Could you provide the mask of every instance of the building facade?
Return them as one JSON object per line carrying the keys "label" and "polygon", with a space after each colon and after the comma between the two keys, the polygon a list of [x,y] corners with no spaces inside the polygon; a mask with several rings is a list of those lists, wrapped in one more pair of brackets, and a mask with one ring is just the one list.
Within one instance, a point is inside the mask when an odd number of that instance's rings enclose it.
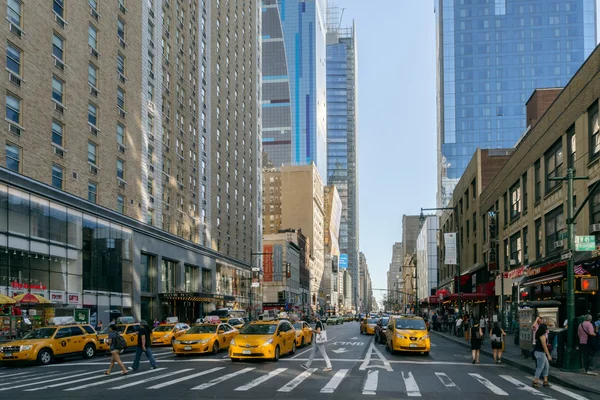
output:
{"label": "building facade", "polygon": [[403,282],[403,247],[401,242],[396,242],[392,248],[392,258],[387,275],[387,292],[385,298],[387,303],[383,306],[390,309],[397,309],[402,299],[402,294],[405,290]]}
{"label": "building facade", "polygon": [[[144,249],[145,279],[128,278],[133,284],[115,288],[101,274],[108,261],[102,259],[84,260],[82,298],[100,317],[106,308],[132,313],[138,318],[177,316],[193,319],[218,305],[208,300],[213,295],[228,296],[231,307],[250,308],[250,278],[251,248],[260,248],[260,195],[260,132],[258,122],[258,4],[254,1],[245,2],[244,9],[217,2],[115,2],[54,2],[51,14],[40,8],[24,8],[23,2],[12,2],[0,12],[5,13],[4,48],[8,56],[8,79],[2,83],[6,108],[12,110],[1,139],[6,150],[0,156],[0,166],[28,178],[19,189],[27,199],[43,191],[42,209],[53,203],[64,207],[78,200],[90,203],[79,206],[98,218],[97,206],[116,212],[128,220],[122,227],[144,223],[155,234],[154,246]],[[196,249],[190,253],[165,250],[174,236]],[[226,216],[219,216],[219,191],[234,198]],[[232,67],[220,69],[220,56],[229,51]],[[205,288],[201,286],[203,267],[209,267],[211,276]],[[134,298],[135,305],[129,308],[112,297]],[[38,46],[51,37],[53,46],[45,53]],[[199,261],[194,251],[210,255],[213,261]],[[116,220],[104,214],[101,223],[109,226]],[[21,212],[33,210],[30,200]],[[86,295],[95,296],[96,304],[90,304]],[[228,45],[230,36],[242,38]],[[213,290],[209,297],[203,289]]]}
{"label": "building facade", "polygon": [[[356,294],[358,272],[359,234],[358,178],[357,133],[357,97],[358,93],[357,70],[357,49],[355,24],[350,28],[339,28],[339,16],[335,8],[329,8],[328,13],[327,54],[327,183],[336,185],[343,203],[342,218],[340,228],[340,252],[348,256],[348,268],[353,277]],[[356,305],[357,295],[353,299]]]}
{"label": "building facade", "polygon": [[596,46],[596,0],[580,0],[564,2],[501,0],[483,2],[446,0],[436,0],[435,5],[436,30],[438,121],[438,205],[442,206],[448,204],[455,186],[466,168],[476,148],[512,148],[527,129],[524,104],[535,88],[563,87]]}
{"label": "building facade", "polygon": [[264,165],[268,168],[277,168],[283,165],[308,165],[314,162],[324,180],[327,175],[326,124],[326,72],[325,68],[326,48],[325,34],[326,2],[322,0],[301,1],[297,0],[264,0],[262,5],[262,141],[264,152]]}
{"label": "building facade", "polygon": [[338,295],[339,287],[338,282],[340,249],[339,244],[340,223],[342,210],[342,203],[336,186],[332,185],[324,186],[325,229],[324,241],[325,247],[323,282],[327,307],[334,313],[338,311]]}
{"label": "building facade", "polygon": [[434,294],[438,286],[438,236],[439,220],[437,216],[430,215],[425,217],[417,241],[416,260],[417,258],[417,298],[421,301]]}

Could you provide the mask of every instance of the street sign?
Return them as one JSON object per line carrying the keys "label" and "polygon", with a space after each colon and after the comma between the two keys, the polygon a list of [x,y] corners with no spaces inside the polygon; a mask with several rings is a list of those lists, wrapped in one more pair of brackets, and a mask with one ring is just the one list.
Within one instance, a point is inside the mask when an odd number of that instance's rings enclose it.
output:
{"label": "street sign", "polygon": [[563,240],[568,238],[568,231],[565,230],[565,231],[560,232],[558,236],[558,240]]}
{"label": "street sign", "polygon": [[90,320],[90,309],[75,309],[73,313],[74,315],[73,314],[75,321],[79,324],[89,324]]}
{"label": "street sign", "polygon": [[575,239],[575,250],[578,251],[592,251],[596,249],[595,236],[591,235],[592,236],[576,236]]}
{"label": "street sign", "polygon": [[568,260],[572,258],[573,254],[571,251],[567,251],[562,253],[561,254],[561,260]]}

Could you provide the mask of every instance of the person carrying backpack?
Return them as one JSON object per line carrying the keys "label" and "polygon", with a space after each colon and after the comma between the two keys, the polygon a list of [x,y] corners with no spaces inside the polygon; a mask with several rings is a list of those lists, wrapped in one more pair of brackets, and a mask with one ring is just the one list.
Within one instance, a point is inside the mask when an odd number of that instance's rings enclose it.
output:
{"label": "person carrying backpack", "polygon": [[103,373],[106,375],[110,375],[112,369],[115,363],[117,363],[121,367],[122,371],[122,375],[127,375],[128,371],[122,362],[119,355],[120,351],[125,350],[126,346],[126,342],[124,338],[118,332],[116,324],[112,324],[109,328],[110,329],[108,338],[108,342],[110,350],[111,356],[111,361],[108,370]]}

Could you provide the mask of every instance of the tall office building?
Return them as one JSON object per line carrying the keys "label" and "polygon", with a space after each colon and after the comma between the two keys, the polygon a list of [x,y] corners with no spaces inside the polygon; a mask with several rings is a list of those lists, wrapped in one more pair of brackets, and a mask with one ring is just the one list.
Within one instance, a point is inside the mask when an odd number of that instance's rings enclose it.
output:
{"label": "tall office building", "polygon": [[577,0],[557,2],[534,0],[499,0],[482,2],[447,0],[436,0],[436,19],[437,51],[438,188],[437,205],[447,205],[453,190],[477,148],[511,148],[526,131],[525,104],[535,88],[563,87],[596,46],[596,0]]}
{"label": "tall office building", "polygon": [[100,319],[108,320],[109,309],[144,318],[175,316],[192,320],[217,306],[250,307],[250,250],[261,248],[260,197],[259,62],[259,2],[252,0],[243,2],[207,1],[52,1],[51,8],[27,7],[23,1],[11,0],[0,11],[1,48],[7,55],[7,74],[0,84],[7,112],[7,129],[0,133],[0,278],[0,293],[12,295],[20,290],[34,290],[66,307],[83,305]]}
{"label": "tall office building", "polygon": [[353,285],[353,303],[358,305],[359,227],[357,164],[357,53],[355,29],[354,25],[350,28],[340,28],[340,16],[337,8],[328,8],[327,57],[327,183],[336,185],[343,203],[340,231],[340,252],[348,256],[348,269],[352,275]]}
{"label": "tall office building", "polygon": [[265,167],[277,168],[283,165],[308,165],[314,162],[323,178],[327,177],[326,154],[326,79],[325,16],[326,0],[262,0],[262,125],[263,163]]}

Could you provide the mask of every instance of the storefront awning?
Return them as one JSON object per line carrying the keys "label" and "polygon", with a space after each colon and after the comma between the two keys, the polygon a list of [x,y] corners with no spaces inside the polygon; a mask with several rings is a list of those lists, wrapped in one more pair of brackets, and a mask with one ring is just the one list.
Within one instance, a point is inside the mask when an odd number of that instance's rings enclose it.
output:
{"label": "storefront awning", "polygon": [[456,301],[460,300],[463,301],[487,300],[488,296],[487,294],[483,293],[452,293],[445,297],[445,300]]}
{"label": "storefront awning", "polygon": [[179,293],[159,293],[159,298],[163,300],[175,300],[182,301],[203,302],[208,303],[212,302],[225,301],[236,301],[234,296],[207,293],[197,292],[193,293],[185,292],[181,292]]}
{"label": "storefront awning", "polygon": [[525,280],[519,285],[522,287],[527,287],[537,285],[542,283],[551,281],[556,280],[561,280],[564,275],[563,271],[551,274],[539,277],[531,278]]}
{"label": "storefront awning", "polygon": [[477,271],[485,266],[485,264],[481,263],[476,263],[468,267],[465,271],[461,271],[460,274],[462,276],[468,275],[473,273]]}

